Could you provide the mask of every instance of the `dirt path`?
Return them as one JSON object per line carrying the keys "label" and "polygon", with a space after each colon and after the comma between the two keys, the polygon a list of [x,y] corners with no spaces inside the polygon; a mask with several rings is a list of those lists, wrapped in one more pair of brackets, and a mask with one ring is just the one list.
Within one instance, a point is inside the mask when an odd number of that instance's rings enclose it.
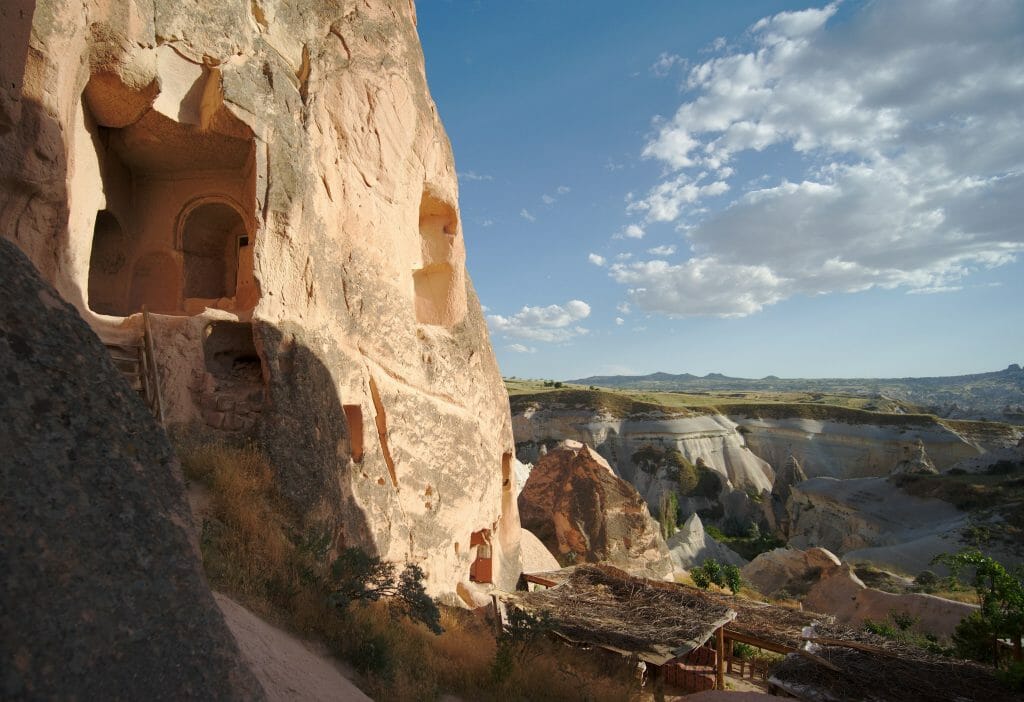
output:
{"label": "dirt path", "polygon": [[214,592],[214,597],[239,645],[243,655],[266,692],[268,699],[272,702],[286,701],[367,702],[371,700],[345,676],[341,664],[316,651],[313,644],[306,643],[288,633],[269,624],[223,594]]}

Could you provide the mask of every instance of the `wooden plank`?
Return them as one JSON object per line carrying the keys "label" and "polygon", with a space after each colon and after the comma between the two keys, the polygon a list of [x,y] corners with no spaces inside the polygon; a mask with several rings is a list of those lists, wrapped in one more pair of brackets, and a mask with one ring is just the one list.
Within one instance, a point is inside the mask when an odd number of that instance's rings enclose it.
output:
{"label": "wooden plank", "polygon": [[805,640],[821,645],[828,646],[843,647],[861,651],[899,659],[904,658],[904,655],[874,645],[825,637],[812,637]]}
{"label": "wooden plank", "polygon": [[725,690],[725,672],[724,668],[725,660],[725,640],[724,627],[719,627],[716,632],[716,689],[721,690]]}
{"label": "wooden plank", "polygon": [[805,650],[799,649],[795,651],[795,653],[835,672],[843,673],[842,669],[822,657]]}

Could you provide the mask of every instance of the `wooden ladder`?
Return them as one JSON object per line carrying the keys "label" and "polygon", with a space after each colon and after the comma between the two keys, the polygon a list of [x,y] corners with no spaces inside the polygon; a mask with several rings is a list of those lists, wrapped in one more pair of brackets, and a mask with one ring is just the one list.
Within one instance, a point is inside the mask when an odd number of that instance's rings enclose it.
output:
{"label": "wooden ladder", "polygon": [[162,426],[164,422],[164,413],[154,349],[153,338],[148,311],[143,308],[143,336],[135,341],[111,343],[104,344],[110,354],[116,368],[121,372],[133,390],[139,392],[148,408]]}

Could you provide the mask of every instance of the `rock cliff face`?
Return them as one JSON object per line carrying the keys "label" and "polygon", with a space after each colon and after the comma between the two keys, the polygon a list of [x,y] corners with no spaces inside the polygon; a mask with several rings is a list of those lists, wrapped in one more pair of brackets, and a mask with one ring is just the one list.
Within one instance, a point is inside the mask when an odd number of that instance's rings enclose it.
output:
{"label": "rock cliff face", "polygon": [[0,421],[0,570],[3,574],[3,605],[0,609],[0,687],[6,700],[75,699],[197,699],[264,700],[263,691],[245,664],[204,580],[179,467],[164,433],[115,368],[96,337],[53,288],[41,282],[27,259],[8,242],[0,240]]}
{"label": "rock cliff face", "polygon": [[543,444],[569,439],[592,445],[614,468],[617,475],[632,483],[652,506],[656,506],[663,492],[678,485],[678,480],[664,468],[651,469],[633,458],[638,451],[652,446],[662,450],[677,449],[689,462],[697,464],[698,458],[728,481],[728,487],[759,492],[771,489],[774,473],[769,465],[746,447],[743,436],[736,432],[736,424],[722,415],[615,417],[598,411],[535,407],[519,412],[512,417],[518,456],[525,461],[535,461]]}
{"label": "rock cliff face", "polygon": [[667,543],[674,568],[678,571],[688,570],[701,565],[706,560],[713,559],[723,564],[742,566],[748,563],[744,558],[706,534],[700,518],[697,514],[692,514],[679,529],[679,531],[668,539]]}
{"label": "rock cliff face", "polygon": [[358,545],[392,560],[421,563],[432,594],[451,593],[486,549],[492,581],[511,588],[519,571],[518,536],[508,405],[477,299],[464,269],[465,251],[451,150],[426,84],[413,4],[405,0],[291,3],[280,0],[215,5],[195,0],[43,0],[4,6],[14,39],[3,44],[4,83],[0,106],[0,232],[27,253],[42,274],[106,341],[137,341],[143,306],[151,312],[168,424],[194,435],[252,436],[272,459],[282,491],[314,525],[331,529],[336,545]]}
{"label": "rock cliff face", "polygon": [[630,484],[617,477],[604,459],[590,448],[577,442],[567,441],[538,459],[519,498],[519,508],[524,528],[536,535],[552,553],[559,555],[565,565],[580,562],[606,562],[633,573],[647,577],[664,578],[673,574],[666,545],[642,498]]}
{"label": "rock cliff face", "polygon": [[518,454],[524,461],[534,460],[542,445],[568,438],[590,444],[610,462],[617,474],[633,483],[652,507],[657,505],[662,492],[673,487],[672,476],[643,470],[632,457],[644,448],[676,449],[694,464],[698,458],[729,481],[725,488],[758,493],[772,488],[776,473],[793,457],[808,477],[851,478],[885,476],[914,462],[945,470],[966,459],[1015,444],[1021,437],[1018,430],[994,432],[977,422],[945,423],[915,416],[904,421],[886,414],[882,424],[866,423],[872,415],[858,412],[856,422],[781,416],[777,410],[756,413],[700,415],[695,416],[656,414],[625,416],[594,409],[562,407],[555,398],[518,403],[512,422]]}

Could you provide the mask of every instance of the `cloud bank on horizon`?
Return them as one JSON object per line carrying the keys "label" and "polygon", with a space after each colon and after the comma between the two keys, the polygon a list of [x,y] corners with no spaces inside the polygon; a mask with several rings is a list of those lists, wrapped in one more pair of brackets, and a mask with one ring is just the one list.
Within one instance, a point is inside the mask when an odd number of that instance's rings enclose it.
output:
{"label": "cloud bank on horizon", "polygon": [[[641,195],[627,195],[627,211],[638,219],[612,238],[639,239],[654,226],[677,228],[688,248],[673,259],[674,247],[648,248],[649,260],[625,259],[607,266],[610,279],[623,286],[635,310],[674,316],[745,317],[792,296],[861,291],[877,286],[917,293],[956,290],[974,270],[1010,263],[1024,246],[1024,4],[1009,0],[984,3],[913,1],[867,3],[842,22],[834,22],[838,4],[766,17],[749,28],[742,50],[716,40],[716,57],[695,65],[663,53],[654,64],[659,75],[689,65],[683,101],[671,118],[658,118],[641,155],[664,165],[663,177]],[[758,153],[791,159],[798,174],[767,184],[757,168]],[[544,331],[562,328],[527,324],[525,307],[522,328],[538,330],[523,338],[562,340],[569,337]],[[493,329],[506,332],[517,327],[503,317],[491,316]],[[604,266],[604,258],[591,254],[590,262]]]}

